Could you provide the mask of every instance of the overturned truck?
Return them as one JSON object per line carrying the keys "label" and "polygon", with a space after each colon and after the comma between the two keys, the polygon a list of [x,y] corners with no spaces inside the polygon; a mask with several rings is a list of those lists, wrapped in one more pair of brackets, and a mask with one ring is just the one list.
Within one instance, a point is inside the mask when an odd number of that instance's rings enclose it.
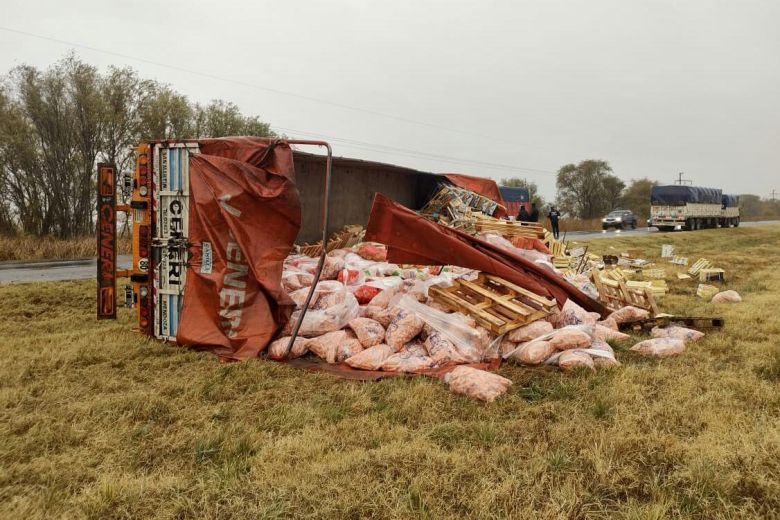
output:
{"label": "overturned truck", "polygon": [[[212,351],[224,360],[243,360],[259,355],[285,327],[292,335],[291,346],[308,310],[329,251],[321,246],[302,300],[294,302],[282,280],[283,270],[300,249],[299,244],[320,239],[325,246],[334,232],[349,224],[366,224],[366,238],[386,246],[386,261],[423,265],[456,265],[497,276],[516,289],[516,307],[522,308],[521,299],[533,307],[529,315],[537,316],[548,300],[561,306],[569,299],[586,309],[604,315],[605,308],[556,275],[529,260],[462,232],[433,223],[414,212],[422,207],[444,186],[459,186],[494,202],[488,205],[497,217],[504,215],[504,204],[494,181],[460,174],[436,174],[368,161],[332,157],[325,142],[268,139],[247,137],[180,141],[148,141],[137,146],[134,172],[118,176],[111,164],[98,165],[98,318],[116,318],[119,277],[131,280],[123,292],[125,305],[134,308],[140,331],[153,338]],[[128,213],[132,222],[132,264],[129,270],[117,270],[116,258],[117,211]],[[328,155],[315,155],[296,149],[308,146],[325,147]],[[117,204],[117,190],[124,191],[128,204]]]}

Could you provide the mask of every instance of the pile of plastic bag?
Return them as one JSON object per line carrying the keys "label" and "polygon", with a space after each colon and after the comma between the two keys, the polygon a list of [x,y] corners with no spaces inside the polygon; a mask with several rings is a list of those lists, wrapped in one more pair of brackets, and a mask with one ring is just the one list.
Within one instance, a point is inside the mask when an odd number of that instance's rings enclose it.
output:
{"label": "pile of plastic bag", "polygon": [[[277,360],[295,359],[309,353],[331,364],[344,364],[354,369],[406,373],[429,373],[437,368],[458,366],[445,375],[445,382],[452,391],[489,402],[506,392],[511,380],[468,365],[506,361],[527,366],[555,366],[563,370],[582,369],[594,370],[620,366],[610,342],[627,340],[631,337],[619,331],[619,324],[648,318],[648,311],[634,307],[623,307],[602,320],[597,313],[588,312],[569,299],[558,312],[499,336],[480,326],[469,316],[447,309],[428,297],[430,286],[450,286],[456,278],[474,279],[477,271],[458,267],[400,266],[386,261],[386,248],[378,244],[363,243],[353,248],[332,251],[326,256],[320,281],[316,285],[294,344],[290,346],[291,330],[300,317],[314,279],[319,259],[294,254],[285,260],[282,284],[297,307],[290,321],[268,348],[267,357]],[[632,350],[642,355],[663,357],[680,354],[687,343],[699,340],[703,333],[680,327],[653,330],[653,338],[636,344]],[[485,235],[485,239],[508,248],[514,246],[503,238]],[[546,263],[544,255],[534,251],[536,263]]]}

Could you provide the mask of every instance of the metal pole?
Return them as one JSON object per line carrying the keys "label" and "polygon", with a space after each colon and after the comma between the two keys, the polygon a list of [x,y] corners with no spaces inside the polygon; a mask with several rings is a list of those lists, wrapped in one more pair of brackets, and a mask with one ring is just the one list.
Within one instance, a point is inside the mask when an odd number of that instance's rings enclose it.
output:
{"label": "metal pole", "polygon": [[332,164],[332,150],[328,142],[322,141],[292,140],[287,140],[288,144],[308,145],[325,147],[327,151],[326,166],[324,184],[322,223],[322,251],[313,281],[302,308],[300,316],[294,326],[291,335],[287,350],[289,352],[292,348],[301,326],[321,275],[327,252],[327,246],[329,219],[329,203],[331,182]]}

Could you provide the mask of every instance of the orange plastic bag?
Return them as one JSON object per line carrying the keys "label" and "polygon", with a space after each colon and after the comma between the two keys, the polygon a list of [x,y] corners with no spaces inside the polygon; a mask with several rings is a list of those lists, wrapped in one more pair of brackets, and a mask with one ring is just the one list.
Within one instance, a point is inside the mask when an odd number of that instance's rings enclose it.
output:
{"label": "orange plastic bag", "polygon": [[618,324],[636,321],[648,318],[649,316],[649,311],[632,306],[625,306],[609,315],[607,319],[612,318]]}
{"label": "orange plastic bag", "polygon": [[504,394],[512,384],[512,381],[496,374],[470,367],[462,366],[458,366],[444,376],[444,381],[452,392],[464,395],[486,402],[492,402],[498,397]]}
{"label": "orange plastic bag", "polygon": [[543,320],[538,320],[527,325],[518,328],[507,333],[505,339],[506,339],[512,342],[519,343],[530,341],[549,333],[553,331],[553,325],[547,321]]}
{"label": "orange plastic bag", "polygon": [[386,344],[382,343],[368,348],[346,359],[345,363],[355,369],[368,370],[380,370],[385,361],[391,356],[395,354],[393,348]]}
{"label": "orange plastic bag", "polygon": [[379,322],[370,318],[363,317],[359,317],[350,321],[348,325],[354,332],[363,347],[370,347],[382,343],[385,337],[385,330]]}
{"label": "orange plastic bag", "polygon": [[292,348],[288,351],[291,336],[284,336],[274,341],[269,345],[267,353],[267,358],[275,360],[294,359],[303,356],[308,350],[308,339],[298,336],[295,341]]}
{"label": "orange plastic bag", "polygon": [[681,339],[667,337],[665,338],[656,338],[640,342],[633,346],[630,350],[638,353],[644,356],[653,357],[668,357],[678,355],[685,350],[685,342]]}

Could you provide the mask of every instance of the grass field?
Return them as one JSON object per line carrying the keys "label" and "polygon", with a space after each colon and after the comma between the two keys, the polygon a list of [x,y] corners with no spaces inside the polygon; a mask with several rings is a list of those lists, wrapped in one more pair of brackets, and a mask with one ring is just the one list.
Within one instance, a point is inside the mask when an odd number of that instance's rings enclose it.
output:
{"label": "grass field", "polygon": [[694,297],[695,283],[670,281],[673,291],[661,304],[665,311],[724,316],[726,330],[711,334],[676,359],[641,359],[620,346],[618,356],[624,366],[611,371],[566,374],[553,369],[504,366],[499,372],[516,382],[508,394],[489,406],[449,393],[439,381],[422,378],[397,379],[371,383],[346,381],[260,360],[221,366],[214,357],[149,341],[132,332],[130,311],[122,311],[118,322],[95,322],[93,282],[0,286],[0,474],[0,518],[432,518],[777,518],[780,514],[780,295],[780,226],[593,240],[590,249],[610,253],[631,245],[657,256],[661,243],[673,243],[694,260],[705,255],[727,270],[729,285],[745,297],[741,304],[715,306]]}
{"label": "grass field", "polygon": [[[69,239],[60,239],[53,237],[38,237],[27,235],[0,235],[0,261],[30,261],[87,258],[96,256],[96,240],[95,236],[80,237]],[[117,238],[117,254],[131,254],[131,244],[129,236]]]}

